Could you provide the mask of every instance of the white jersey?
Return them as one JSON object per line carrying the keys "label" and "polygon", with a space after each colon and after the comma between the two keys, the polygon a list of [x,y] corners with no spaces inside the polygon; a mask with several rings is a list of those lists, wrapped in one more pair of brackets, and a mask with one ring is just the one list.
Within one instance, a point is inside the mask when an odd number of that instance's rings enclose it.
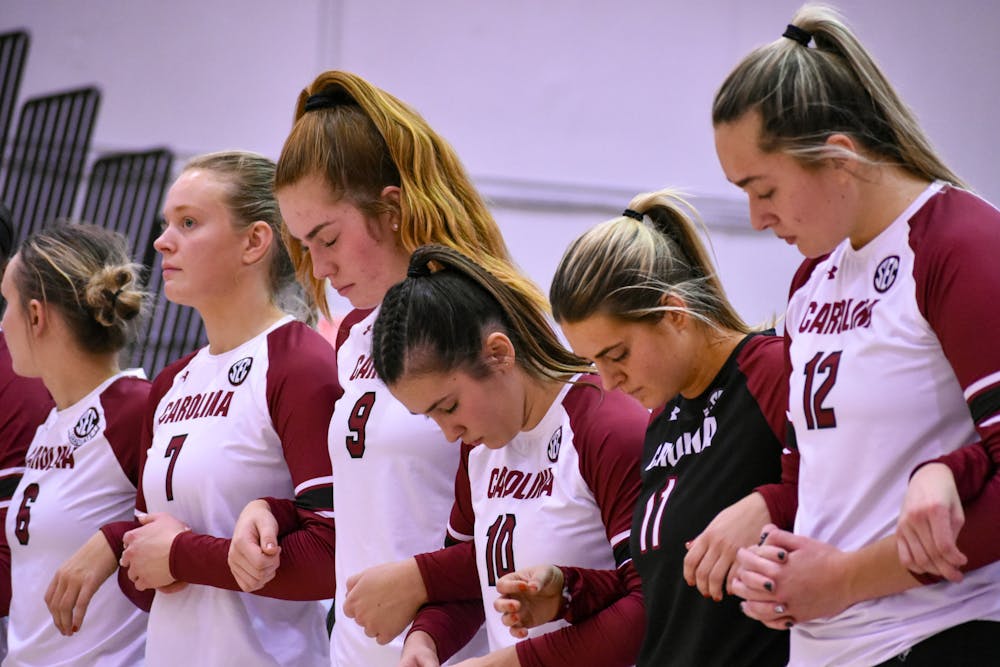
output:
{"label": "white jersey", "polygon": [[[322,423],[313,424],[310,438],[296,421],[294,409],[317,399],[316,388],[333,372],[328,343],[304,325],[285,317],[266,331],[234,349],[215,356],[207,347],[164,370],[154,383],[152,437],[143,472],[139,510],[167,512],[189,526],[194,534],[229,537],[244,506],[256,497],[295,498],[302,488],[329,482],[329,465],[323,448]],[[156,595],[150,613],[146,658],[149,665],[237,665],[241,667],[329,664],[323,603],[280,600],[210,586],[191,584],[177,593]],[[308,355],[309,346],[323,346],[328,351],[330,367],[316,366]]]}
{"label": "white jersey", "polygon": [[[456,486],[457,496],[448,529],[455,540],[467,541],[474,536],[477,567],[491,651],[518,643],[493,609],[498,578],[517,569],[543,563],[600,570],[615,570],[630,559],[629,544],[633,511],[638,495],[643,431],[649,412],[620,393],[605,393],[596,385],[597,379],[589,376],[580,384],[566,384],[535,428],[521,433],[499,450],[481,446],[462,448],[467,455],[467,470],[460,470]],[[529,630],[529,637],[538,637],[569,625],[561,619]]]}
{"label": "white jersey", "polygon": [[[337,342],[338,375],[344,394],[338,401],[329,428],[329,451],[333,470],[336,531],[336,574],[335,623],[331,639],[331,664],[341,667],[397,667],[406,632],[382,647],[343,612],[347,578],[372,566],[443,547],[449,512],[454,501],[454,481],[459,459],[458,443],[449,443],[432,420],[410,413],[390,392],[376,375],[371,355],[371,333],[378,309],[352,312],[342,322]],[[469,650],[486,650],[482,640]]]}
{"label": "white jersey", "polygon": [[92,598],[82,628],[70,638],[59,634],[44,601],[45,592],[57,569],[106,523],[130,519],[134,508],[140,444],[139,436],[150,385],[139,373],[122,372],[104,382],[77,403],[62,410],[53,409],[29,445],[24,472],[13,496],[5,528],[11,552],[12,598],[5,667],[99,664],[129,666],[142,663],[147,616],[122,594],[114,577],[104,582]]}
{"label": "white jersey", "polygon": [[[872,241],[856,251],[847,240],[826,257],[806,262],[796,278],[788,307],[785,332],[791,343],[790,414],[801,456],[796,532],[831,544],[843,550],[855,550],[894,533],[910,472],[919,464],[979,439],[976,428],[989,426],[990,412],[973,419],[967,397],[1000,382],[1000,355],[981,346],[995,346],[996,328],[976,330],[970,309],[996,308],[994,303],[973,303],[972,292],[985,286],[961,281],[961,272],[980,262],[997,263],[996,255],[977,256],[976,239],[1000,239],[1000,216],[994,208],[969,193],[937,183],[929,187],[901,216]],[[1000,620],[1000,562],[967,573],[960,584],[943,582],[858,604],[832,618],[795,625],[791,637],[791,665],[872,665],[890,658],[935,633],[972,619]]]}

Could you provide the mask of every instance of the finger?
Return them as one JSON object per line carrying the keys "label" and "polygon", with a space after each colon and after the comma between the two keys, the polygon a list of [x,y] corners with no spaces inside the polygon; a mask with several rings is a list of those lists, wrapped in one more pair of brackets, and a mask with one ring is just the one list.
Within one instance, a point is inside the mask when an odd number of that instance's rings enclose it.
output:
{"label": "finger", "polygon": [[956,568],[966,564],[967,559],[957,546],[958,532],[964,522],[964,517],[959,518],[948,516],[939,520],[935,517],[930,524],[931,536],[936,552],[940,555],[939,562],[943,560],[946,567]]}
{"label": "finger", "polygon": [[808,542],[808,538],[780,529],[770,524],[766,530],[766,536],[759,546],[768,546],[780,548],[791,551],[801,548]]}
{"label": "finger", "polygon": [[172,583],[162,587],[156,589],[158,593],[162,593],[171,594],[181,591],[188,586],[187,582],[180,581],[176,581]]}
{"label": "finger", "polygon": [[[507,594],[507,595],[520,593],[529,591],[531,582],[519,571],[505,575],[497,580],[496,587],[497,592],[502,595]],[[534,586],[538,586],[537,581]]]}
{"label": "finger", "polygon": [[96,591],[97,587],[90,584],[85,584],[80,590],[72,607],[71,618],[71,633],[77,632],[82,626],[91,599]]}
{"label": "finger", "polygon": [[355,586],[360,578],[360,573],[349,576],[346,582],[346,589],[349,596],[352,590]]}
{"label": "finger", "polygon": [[724,595],[724,585],[732,563],[732,560],[728,558],[717,558],[711,570],[705,579],[705,583],[711,598],[716,601],[721,601]]}
{"label": "finger", "polygon": [[158,517],[160,513],[142,513],[137,515],[137,518],[140,524],[144,526],[155,521]]}
{"label": "finger", "polygon": [[522,606],[518,599],[501,597],[496,599],[493,604],[496,611],[503,614],[516,613],[520,611]]}
{"label": "finger", "polygon": [[757,606],[749,602],[742,602],[741,609],[745,615],[761,622],[768,627],[777,630],[787,630],[794,626],[795,620],[791,615],[775,613],[775,605]]}
{"label": "finger", "polygon": [[[688,543],[690,546],[683,562],[683,576],[688,585],[694,586],[698,584],[697,570],[705,556],[707,549],[707,541],[700,538]],[[698,585],[699,590],[704,595],[705,591]]]}

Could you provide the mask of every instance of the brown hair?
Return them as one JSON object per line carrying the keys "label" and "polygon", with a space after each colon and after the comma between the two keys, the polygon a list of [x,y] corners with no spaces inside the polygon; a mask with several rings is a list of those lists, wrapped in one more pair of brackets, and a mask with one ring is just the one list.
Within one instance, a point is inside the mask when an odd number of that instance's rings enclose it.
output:
{"label": "brown hair", "polygon": [[760,149],[765,152],[784,151],[808,166],[842,153],[825,142],[833,134],[846,134],[860,144],[873,159],[897,166],[927,181],[944,180],[959,185],[964,185],[934,151],[912,112],[903,102],[871,56],[838,14],[827,6],[809,4],[801,7],[791,22],[812,37],[816,47],[810,48],[793,39],[783,37],[752,52],[730,73],[716,95],[713,107],[713,125],[737,121],[749,111],[759,112],[761,119]]}
{"label": "brown hair", "polygon": [[[322,176],[335,198],[346,198],[371,219],[390,210],[400,216],[400,239],[408,252],[431,242],[449,246],[476,260],[497,277],[531,295],[537,306],[547,307],[543,294],[515,269],[499,229],[451,146],[412,108],[358,76],[344,71],[330,71],[321,74],[298,96],[294,124],[279,157],[274,183],[275,191],[313,175]],[[311,261],[300,242],[286,233],[286,242],[299,279],[327,315],[323,281],[313,277]],[[386,186],[400,187],[399,210],[379,196]],[[317,94],[326,98],[322,107],[306,111],[307,100]]]}

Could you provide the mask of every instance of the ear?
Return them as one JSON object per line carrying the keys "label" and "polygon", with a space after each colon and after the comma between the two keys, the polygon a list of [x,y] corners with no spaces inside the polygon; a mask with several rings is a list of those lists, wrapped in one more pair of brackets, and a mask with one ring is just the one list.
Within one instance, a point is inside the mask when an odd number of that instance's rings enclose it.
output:
{"label": "ear", "polygon": [[274,239],[274,231],[268,223],[263,221],[254,221],[246,231],[243,252],[243,259],[245,264],[251,265],[256,263],[266,256],[269,249]]}
{"label": "ear", "polygon": [[[829,136],[825,142],[827,146],[837,149],[842,153],[846,153],[854,155],[860,155],[860,147],[853,138],[845,134],[836,133]],[[853,163],[857,160],[845,156],[843,157],[834,157],[832,160],[833,167],[839,169],[849,166],[848,162]]]}
{"label": "ear", "polygon": [[516,360],[516,355],[514,347],[509,337],[505,334],[500,332],[494,332],[488,335],[484,342],[483,353],[484,358],[488,367],[498,370],[509,370],[513,368]]}
{"label": "ear", "polygon": [[391,212],[386,214],[386,222],[394,234],[398,234],[401,222],[401,189],[397,186],[387,186],[380,192],[380,197],[385,203],[389,205]]}
{"label": "ear", "polygon": [[663,317],[660,321],[677,329],[681,330],[688,326],[691,320],[686,302],[679,295],[672,293],[664,293],[660,299],[660,305],[669,309],[663,312]]}
{"label": "ear", "polygon": [[31,299],[27,305],[27,323],[29,331],[34,338],[41,336],[46,331],[50,324],[47,311],[45,305],[40,301],[36,299]]}

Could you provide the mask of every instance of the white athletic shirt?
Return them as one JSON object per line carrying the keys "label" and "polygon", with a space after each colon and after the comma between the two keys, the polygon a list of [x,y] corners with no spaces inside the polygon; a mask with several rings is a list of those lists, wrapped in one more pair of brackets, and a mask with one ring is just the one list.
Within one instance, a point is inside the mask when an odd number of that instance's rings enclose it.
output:
{"label": "white athletic shirt", "polygon": [[[259,335],[228,352],[213,356],[207,347],[165,369],[155,381],[152,442],[144,465],[139,509],[168,513],[188,525],[195,534],[231,537],[238,516],[248,502],[259,497],[294,498],[298,489],[315,485],[328,466],[322,446],[322,425],[317,423],[318,437],[295,439],[278,433],[289,428],[281,418],[292,410],[286,403],[308,401],[310,386],[325,379],[313,377],[333,370],[312,366],[302,349],[310,345],[328,345],[318,334],[287,316]],[[190,584],[180,592],[155,595],[150,613],[146,656],[148,665],[234,665],[238,667],[329,664],[323,603],[279,600],[205,585]]]}
{"label": "white athletic shirt", "polygon": [[105,523],[131,518],[134,508],[140,444],[139,435],[150,387],[140,370],[122,372],[107,380],[75,404],[62,410],[54,408],[38,430],[28,450],[24,473],[13,496],[5,527],[12,558],[11,571],[13,590],[5,667],[23,666],[88,665],[128,666],[142,664],[147,616],[122,594],[114,577],[104,582],[92,598],[80,630],[69,638],[58,633],[43,598],[55,571]]}
{"label": "white athletic shirt", "polygon": [[[448,442],[432,420],[413,414],[397,401],[376,375],[371,356],[371,331],[379,310],[351,311],[341,324],[337,342],[338,377],[344,393],[338,401],[329,427],[329,450],[333,471],[336,532],[336,573],[335,624],[331,639],[331,664],[340,667],[397,667],[406,633],[382,647],[364,633],[363,629],[343,612],[347,578],[367,568],[443,547],[449,512],[454,501],[454,481],[459,459],[459,444]],[[486,651],[481,638],[470,650]]]}
{"label": "white athletic shirt", "polygon": [[[497,597],[496,579],[519,568],[546,563],[601,570],[614,570],[631,559],[629,547],[633,509],[638,495],[643,426],[649,415],[640,405],[620,395],[602,392],[595,377],[578,377],[579,384],[566,384],[538,424],[529,431],[522,432],[502,448],[492,449],[482,445],[462,450],[468,453],[467,470],[459,470],[456,501],[448,527],[454,539],[468,542],[470,521],[473,525],[477,567],[491,651],[517,643],[492,606]],[[529,637],[537,637],[569,625],[561,619],[529,630]],[[633,427],[610,435],[605,427],[610,423]]]}
{"label": "white athletic shirt", "polygon": [[[825,258],[807,261],[796,277],[788,307],[786,325],[791,361],[790,412],[800,453],[799,500],[795,532],[853,551],[893,533],[911,471],[919,464],[978,440],[977,430],[989,422],[972,419],[967,395],[1000,383],[1000,357],[993,331],[966,331],[976,309],[997,307],[997,303],[975,303],[973,293],[984,286],[962,280],[963,271],[979,262],[1000,262],[995,253],[985,257],[975,246],[1000,238],[1000,213],[970,193],[935,182],[877,237],[857,251],[846,240]],[[943,582],[855,605],[835,617],[796,625],[791,632],[791,665],[872,665],[883,661],[939,631],[972,619],[1000,620],[1000,562],[967,573],[960,584]]]}

